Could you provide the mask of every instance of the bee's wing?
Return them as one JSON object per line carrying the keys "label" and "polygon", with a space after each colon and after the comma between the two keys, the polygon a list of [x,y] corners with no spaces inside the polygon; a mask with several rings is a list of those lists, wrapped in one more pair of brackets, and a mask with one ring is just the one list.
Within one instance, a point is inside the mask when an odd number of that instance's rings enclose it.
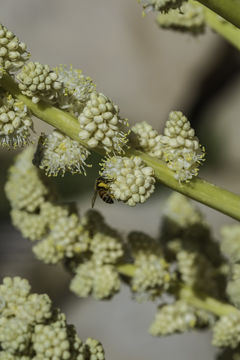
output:
{"label": "bee's wing", "polygon": [[93,209],[97,196],[98,192],[96,189],[92,198],[92,207]]}

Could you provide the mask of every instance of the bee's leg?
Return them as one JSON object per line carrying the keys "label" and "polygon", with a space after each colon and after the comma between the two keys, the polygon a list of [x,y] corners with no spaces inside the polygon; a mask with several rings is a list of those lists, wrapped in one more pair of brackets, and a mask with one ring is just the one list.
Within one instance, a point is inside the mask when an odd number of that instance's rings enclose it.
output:
{"label": "bee's leg", "polygon": [[92,208],[94,208],[94,206],[97,196],[98,193],[97,190],[95,190],[94,195],[93,194],[91,205],[92,203]]}

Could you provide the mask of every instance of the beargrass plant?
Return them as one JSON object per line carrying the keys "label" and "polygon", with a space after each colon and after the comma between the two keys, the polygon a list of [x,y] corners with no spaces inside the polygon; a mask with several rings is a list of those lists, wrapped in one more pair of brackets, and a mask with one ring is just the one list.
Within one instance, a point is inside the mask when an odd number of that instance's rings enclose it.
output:
{"label": "beargrass plant", "polygon": [[[171,110],[161,135],[145,121],[131,125],[120,113],[118,105],[97,89],[94,81],[80,70],[66,65],[58,65],[54,68],[30,60],[30,55],[25,44],[4,25],[0,25],[0,145],[9,149],[24,148],[16,157],[8,173],[5,191],[11,206],[12,224],[31,242],[34,255],[45,264],[61,263],[71,273],[70,290],[79,297],[93,296],[96,300],[110,299],[120,291],[122,281],[128,284],[137,299],[158,300],[160,304],[148,332],[155,337],[185,332],[198,328],[212,328],[212,345],[221,349],[219,359],[225,357],[235,360],[240,358],[240,225],[222,226],[220,239],[214,239],[211,228],[200,211],[191,204],[189,198],[196,200],[235,219],[240,221],[240,196],[198,177],[199,169],[207,159],[205,150],[186,116],[179,110]],[[4,277],[0,286],[0,360],[58,360],[62,359],[85,360],[104,360],[103,346],[96,340],[90,338],[83,342],[79,338],[74,327],[67,323],[65,315],[53,307],[48,295],[31,294],[28,280],[17,277]],[[159,234],[154,238],[136,229],[125,236],[110,226],[99,211],[91,209],[80,216],[75,207],[58,203],[57,193],[50,191],[46,177],[63,175],[67,172],[86,175],[91,163],[88,156],[93,152],[99,153],[102,157],[96,191],[105,202],[121,202],[128,206],[144,203],[154,191],[157,181],[176,191],[169,198]],[[157,22],[160,27],[173,29],[200,35],[208,25],[240,49],[240,0],[180,0],[140,0],[144,13],[150,10],[156,13]],[[39,139],[34,145],[29,138],[34,131],[32,115],[54,127],[50,134],[34,134]]]}

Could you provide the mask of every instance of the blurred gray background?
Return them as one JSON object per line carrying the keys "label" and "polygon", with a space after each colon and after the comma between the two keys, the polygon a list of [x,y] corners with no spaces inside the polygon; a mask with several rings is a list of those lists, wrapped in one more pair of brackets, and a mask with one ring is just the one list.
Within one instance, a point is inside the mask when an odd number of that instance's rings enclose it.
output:
{"label": "blurred gray background", "polygon": [[[240,124],[239,120],[240,104],[238,99],[240,87],[240,61],[238,53],[209,29],[205,35],[196,38],[158,29],[152,13],[142,19],[141,8],[136,0],[67,0],[9,0],[1,2],[1,22],[27,44],[32,56],[32,60],[53,66],[60,64],[71,64],[93,78],[99,90],[111,98],[120,106],[122,116],[127,117],[131,124],[145,120],[160,132],[170,110],[182,110],[188,115],[195,127],[203,145],[207,147],[207,160],[199,174],[208,180],[235,192],[239,192],[239,162],[240,158],[239,143]],[[104,343],[107,359],[152,360],[160,359],[169,360],[203,360],[213,360],[215,351],[211,346],[211,335],[207,332],[178,335],[160,339],[149,336],[147,330],[154,316],[157,304],[151,302],[140,304],[133,300],[128,289],[123,286],[120,294],[111,301],[98,302],[91,299],[81,300],[68,291],[69,277],[60,266],[47,266],[35,260],[31,252],[31,244],[12,228],[9,218],[9,207],[3,192],[7,169],[16,153],[0,150],[0,276],[19,275],[27,277],[32,283],[34,291],[47,292],[66,313],[69,320],[76,325],[80,337],[84,339],[88,336],[95,337]],[[133,208],[117,204],[110,207],[98,200],[96,208],[101,210],[107,221],[126,233],[130,230],[143,230],[152,235],[157,234],[165,200],[171,191],[159,185],[155,195],[145,204]],[[55,181],[63,200],[77,200],[82,213],[90,207],[93,187],[98,168],[94,168],[88,177],[70,176]],[[217,237],[220,225],[235,221],[200,204]],[[35,120],[38,132],[47,127]]]}

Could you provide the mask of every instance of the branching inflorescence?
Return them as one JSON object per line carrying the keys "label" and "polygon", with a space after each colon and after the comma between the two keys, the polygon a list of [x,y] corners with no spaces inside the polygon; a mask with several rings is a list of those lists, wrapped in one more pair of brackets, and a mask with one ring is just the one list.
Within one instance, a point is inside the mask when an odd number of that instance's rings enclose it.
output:
{"label": "branching inflorescence", "polygon": [[[52,69],[37,62],[28,61],[30,55],[21,41],[4,26],[0,26],[0,145],[9,149],[29,145],[31,134],[33,130],[32,111],[45,121],[45,111],[54,107],[63,119],[64,126],[56,121],[55,129],[49,135],[42,133],[39,137],[37,147],[29,146],[16,157],[15,162],[9,170],[5,191],[11,205],[11,220],[23,237],[32,241],[34,254],[41,261],[47,264],[62,263],[71,276],[70,288],[77,296],[84,297],[92,296],[98,300],[109,299],[120,290],[122,280],[128,284],[135,298],[155,300],[159,302],[156,316],[149,329],[150,335],[159,336],[208,327],[213,328],[213,345],[224,349],[222,355],[230,350],[231,356],[237,356],[240,345],[240,229],[239,225],[223,228],[221,245],[214,239],[210,228],[199,211],[195,209],[185,197],[176,193],[169,198],[159,234],[156,239],[136,230],[124,236],[109,226],[98,211],[90,210],[80,216],[76,207],[58,203],[57,196],[50,191],[46,176],[64,175],[66,171],[86,175],[86,167],[92,166],[87,160],[92,150],[103,154],[100,172],[102,186],[112,198],[132,206],[146,201],[155,189],[156,175],[152,163],[159,160],[170,170],[171,178],[180,186],[185,185],[198,175],[199,167],[204,160],[205,152],[187,118],[179,111],[171,111],[161,135],[146,122],[139,122],[130,128],[127,119],[121,117],[118,106],[108,97],[97,91],[92,79],[71,66],[60,65]],[[5,278],[0,286],[0,360],[40,360],[49,359],[104,360],[104,354],[101,344],[97,340],[89,339],[84,343],[79,339],[73,326],[67,324],[65,317],[58,309],[52,309],[51,301],[47,295],[30,294],[30,287],[26,279],[16,278]],[[157,21],[161,26],[199,33],[204,30],[205,20],[202,7],[186,0],[141,0],[143,8],[161,12]],[[66,131],[70,123],[76,131]],[[229,299],[233,305],[225,303]]]}
{"label": "branching inflorescence", "polygon": [[[240,249],[239,227],[224,227],[221,246],[213,238],[210,228],[199,211],[195,209],[185,197],[176,193],[169,198],[159,235],[155,239],[142,232],[135,231],[130,233],[125,237],[108,225],[98,211],[91,210],[82,216],[72,207],[57,204],[57,199],[51,195],[41,173],[31,162],[35,148],[29,147],[17,156],[14,166],[10,168],[8,181],[6,185],[6,193],[12,207],[11,215],[13,223],[21,232],[23,236],[33,242],[33,252],[38,259],[48,264],[55,264],[61,262],[72,275],[70,290],[80,297],[92,296],[97,299],[109,299],[120,290],[122,278],[128,283],[135,297],[140,300],[147,299],[159,299],[159,307],[155,318],[149,329],[150,333],[155,336],[167,335],[177,332],[184,332],[196,328],[213,327],[213,344],[219,347],[235,349],[240,343],[240,336],[238,330],[238,319],[240,312],[234,307],[223,303],[229,298],[237,308],[240,302],[238,261]],[[229,253],[229,262],[223,257]],[[129,168],[134,168],[134,161]],[[21,180],[20,190],[18,185]]]}
{"label": "branching inflorescence", "polygon": [[51,300],[47,294],[38,294],[30,292],[31,288],[29,282],[25,279],[18,277],[5,277],[0,285],[0,360],[61,360],[65,359],[74,360],[104,360],[104,352],[101,344],[96,340],[89,338],[83,343],[78,336],[75,327],[67,323],[65,315],[58,308],[54,308]]}

